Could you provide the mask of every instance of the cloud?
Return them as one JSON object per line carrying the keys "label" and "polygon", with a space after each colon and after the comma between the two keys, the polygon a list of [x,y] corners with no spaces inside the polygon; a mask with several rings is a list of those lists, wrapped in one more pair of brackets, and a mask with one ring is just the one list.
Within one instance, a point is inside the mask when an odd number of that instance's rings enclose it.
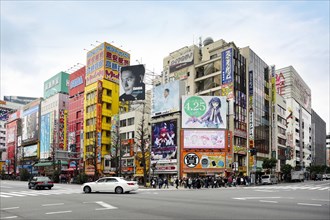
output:
{"label": "cloud", "polygon": [[[281,68],[292,65],[312,90],[312,108],[330,125],[329,114],[329,6],[329,1],[295,2],[248,2],[240,1],[236,2],[218,1],[174,1],[162,2],[138,1],[120,2],[114,1],[88,2],[34,2],[1,2],[1,95],[17,95],[42,96],[43,82],[59,72],[68,69],[77,63],[86,63],[86,53],[83,49],[92,49],[98,42],[109,42],[114,41],[114,45],[131,53],[131,64],[136,64],[138,60],[146,65],[148,69],[160,74],[163,66],[163,58],[177,49],[194,44],[198,44],[198,38],[211,37],[215,40],[223,39],[228,42],[232,41],[239,47],[250,46],[253,51],[269,65],[275,64],[277,68]],[[21,80],[12,80],[16,77]]]}

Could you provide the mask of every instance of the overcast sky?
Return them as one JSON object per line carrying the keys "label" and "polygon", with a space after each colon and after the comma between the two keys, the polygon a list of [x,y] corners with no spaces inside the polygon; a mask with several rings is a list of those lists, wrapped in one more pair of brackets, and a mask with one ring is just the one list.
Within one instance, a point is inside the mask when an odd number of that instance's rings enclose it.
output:
{"label": "overcast sky", "polygon": [[165,56],[180,48],[194,44],[198,44],[199,37],[211,37],[215,40],[223,39],[228,42],[232,41],[239,47],[249,46],[256,53],[268,64],[281,68],[292,65],[311,89],[312,93],[312,107],[327,124],[327,132],[330,124],[329,109],[330,104],[329,95],[330,91],[329,66],[329,1],[275,1],[271,2],[257,1],[185,1],[181,2],[173,1],[62,1],[7,1],[1,0],[1,69],[0,100],[5,95],[43,97],[43,82],[61,71],[66,71],[79,63],[86,65],[86,52],[101,42],[107,42],[131,53],[131,65],[137,64],[136,60],[142,61],[148,70],[160,74],[162,70],[162,61]]}

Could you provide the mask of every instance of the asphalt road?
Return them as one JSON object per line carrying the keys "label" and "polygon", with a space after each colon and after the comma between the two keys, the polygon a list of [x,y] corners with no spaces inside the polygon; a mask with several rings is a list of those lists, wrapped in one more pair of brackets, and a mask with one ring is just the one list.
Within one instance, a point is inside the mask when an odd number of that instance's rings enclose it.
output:
{"label": "asphalt road", "polygon": [[80,185],[56,184],[52,190],[28,190],[27,182],[11,181],[2,181],[0,183],[0,219],[126,219],[300,219],[330,219],[330,181],[312,181],[301,183],[287,183],[275,185],[208,189],[176,189],[172,186],[168,189],[141,189],[137,192],[128,194],[100,193],[83,194]]}

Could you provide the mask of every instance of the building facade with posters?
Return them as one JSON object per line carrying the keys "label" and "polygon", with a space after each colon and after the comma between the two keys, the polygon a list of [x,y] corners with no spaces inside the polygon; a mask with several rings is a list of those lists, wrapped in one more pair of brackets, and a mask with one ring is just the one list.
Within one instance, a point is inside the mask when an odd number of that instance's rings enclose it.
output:
{"label": "building facade with posters", "polygon": [[84,66],[69,75],[69,89],[68,112],[68,124],[67,128],[68,128],[67,132],[68,138],[69,163],[68,170],[72,171],[84,168],[83,167],[83,141],[84,103],[84,95],[85,83],[86,67]]}
{"label": "building facade with posters", "polygon": [[[84,149],[84,167],[86,175],[94,175],[97,168],[99,174],[104,173],[104,168],[108,160],[107,155],[110,155],[111,141],[111,121],[113,116],[119,113],[119,89],[119,73],[121,67],[129,65],[130,61],[130,54],[108,43],[104,42],[87,53],[87,62],[85,80],[86,78],[86,85],[84,91],[84,135],[83,139]],[[96,168],[93,162],[96,157]]]}
{"label": "building facade with posters", "polygon": [[6,126],[6,142],[7,150],[6,167],[2,168],[7,171],[7,174],[15,174],[19,173],[19,160],[20,156],[19,151],[20,143],[18,143],[18,136],[20,135],[21,129],[21,122],[20,115],[21,111],[17,109],[17,111],[9,115]]}
{"label": "building facade with posters", "polygon": [[292,66],[287,67],[276,70],[276,88],[278,93],[286,99],[286,114],[287,128],[286,132],[287,140],[287,153],[290,159],[286,162],[297,169],[305,170],[306,167],[309,167],[314,159],[312,153],[312,127],[311,116],[312,112],[311,107],[311,91],[307,84],[303,80]]}
{"label": "building facade with posters", "polygon": [[21,116],[22,126],[22,131],[21,136],[18,137],[18,142],[21,142],[21,146],[19,151],[21,156],[20,160],[21,162],[21,166],[26,167],[30,169],[31,173],[38,173],[37,169],[33,165],[39,161],[39,152],[40,154],[39,148],[40,142],[39,135],[41,123],[40,119],[41,107],[42,98],[40,98],[31,102],[23,107]]}
{"label": "building facade with posters", "polygon": [[63,170],[67,169],[68,163],[67,129],[68,107],[68,102],[69,98],[68,94],[62,93],[57,93],[45,99],[41,103],[40,133],[39,163],[34,166],[38,167],[39,172],[44,174],[49,175],[53,172],[54,164],[58,164]]}

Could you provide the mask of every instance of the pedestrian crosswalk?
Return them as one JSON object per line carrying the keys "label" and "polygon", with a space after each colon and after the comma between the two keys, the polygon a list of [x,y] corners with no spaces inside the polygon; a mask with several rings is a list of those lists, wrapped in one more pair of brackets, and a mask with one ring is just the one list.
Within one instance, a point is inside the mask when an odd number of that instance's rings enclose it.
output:
{"label": "pedestrian crosswalk", "polygon": [[74,194],[81,193],[83,192],[79,189],[61,190],[61,189],[59,190],[44,190],[36,191],[38,190],[22,191],[7,191],[5,192],[1,191],[0,194],[0,198],[4,198],[19,197],[23,197],[34,196],[32,197],[40,196],[57,195],[70,194]]}
{"label": "pedestrian crosswalk", "polygon": [[283,185],[285,186],[277,185],[265,185],[261,186],[255,186],[245,187],[245,189],[256,189],[277,190],[313,190],[326,191],[330,191],[330,185],[323,185],[319,186],[313,185]]}

